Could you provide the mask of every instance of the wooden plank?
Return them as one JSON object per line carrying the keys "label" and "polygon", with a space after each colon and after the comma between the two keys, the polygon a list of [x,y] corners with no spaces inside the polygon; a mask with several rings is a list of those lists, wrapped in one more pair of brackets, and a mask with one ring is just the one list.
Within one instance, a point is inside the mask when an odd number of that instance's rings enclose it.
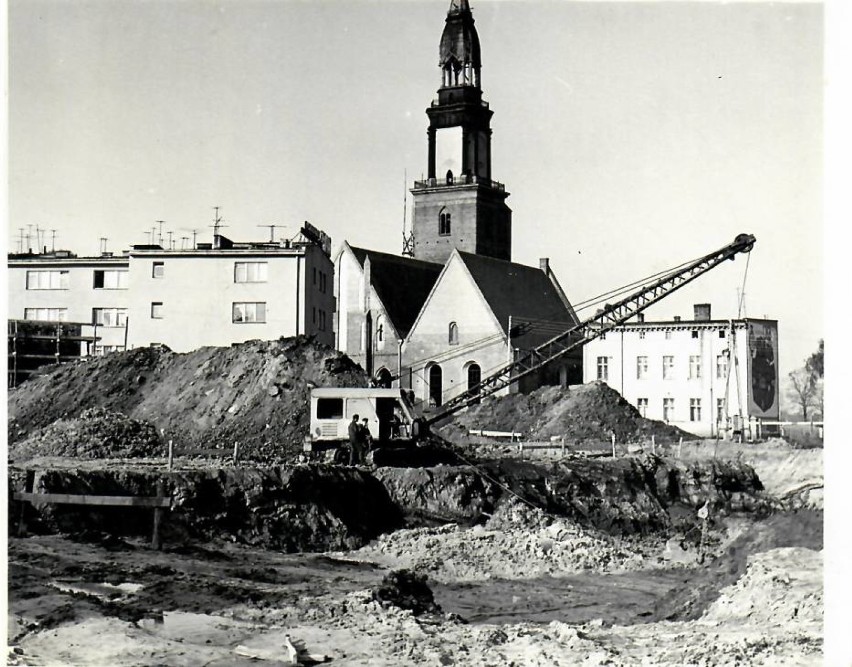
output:
{"label": "wooden plank", "polygon": [[156,496],[152,497],[112,496],[77,494],[30,493],[14,493],[13,500],[35,503],[84,505],[99,506],[134,507],[171,507],[171,498]]}

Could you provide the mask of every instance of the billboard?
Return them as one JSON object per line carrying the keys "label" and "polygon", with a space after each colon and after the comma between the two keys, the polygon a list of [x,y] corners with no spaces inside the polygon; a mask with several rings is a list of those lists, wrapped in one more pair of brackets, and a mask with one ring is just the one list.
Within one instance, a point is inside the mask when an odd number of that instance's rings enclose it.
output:
{"label": "billboard", "polygon": [[777,321],[748,321],[748,414],[755,417],[778,418],[779,414],[778,340]]}

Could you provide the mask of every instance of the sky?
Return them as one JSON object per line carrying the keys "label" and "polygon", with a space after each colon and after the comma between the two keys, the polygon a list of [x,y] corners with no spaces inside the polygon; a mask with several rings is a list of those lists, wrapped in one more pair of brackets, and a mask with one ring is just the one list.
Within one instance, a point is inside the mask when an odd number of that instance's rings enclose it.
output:
{"label": "sky", "polygon": [[[404,214],[412,215],[407,187],[426,170],[426,109],[440,85],[438,45],[449,0],[283,2],[163,0],[83,1],[12,0],[9,5],[9,250],[19,248],[19,228],[48,229],[41,243],[87,255],[98,253],[102,236],[111,252],[148,242],[158,219],[179,245],[182,237],[210,240],[215,205],[221,207],[225,235],[240,240],[267,239],[274,223],[276,238],[295,236],[305,219],[330,234],[336,248],[343,242],[389,252],[400,252]],[[823,336],[823,7],[817,3],[471,1],[482,48],[482,87],[493,112],[492,177],[506,185],[513,214],[513,261],[534,265],[545,256],[574,304],[725,246],[743,231],[758,238],[754,251],[714,270],[649,310],[647,319],[691,318],[693,303],[712,303],[714,318],[745,316],[778,319],[781,377],[802,364]],[[737,309],[744,284],[744,312]]]}

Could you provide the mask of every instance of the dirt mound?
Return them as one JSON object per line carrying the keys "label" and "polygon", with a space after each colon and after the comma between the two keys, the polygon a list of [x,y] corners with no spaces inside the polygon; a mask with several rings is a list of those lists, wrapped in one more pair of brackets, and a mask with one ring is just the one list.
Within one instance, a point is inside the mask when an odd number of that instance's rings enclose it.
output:
{"label": "dirt mound", "polygon": [[[148,421],[161,431],[163,441],[173,438],[177,449],[221,447],[229,451],[238,440],[242,457],[258,460],[285,458],[300,451],[302,439],[308,430],[308,386],[367,386],[364,371],[346,356],[305,336],[273,341],[252,341],[227,348],[206,347],[186,354],[177,354],[163,348],[142,348],[61,366],[9,392],[9,442],[14,443],[59,419],[74,419],[92,407],[122,413],[133,419]],[[147,455],[162,455],[161,445]]]}
{"label": "dirt mound", "polygon": [[24,440],[10,445],[9,458],[14,461],[25,460],[40,456],[72,457],[82,459],[113,458],[132,458],[148,456],[155,452],[162,453],[163,447],[160,435],[154,426],[148,422],[132,419],[123,414],[98,408],[91,408],[83,412],[79,417],[59,420],[38,430]]}
{"label": "dirt mound", "polygon": [[746,571],[750,555],[779,548],[800,547],[813,550],[821,550],[823,545],[823,512],[819,510],[799,510],[801,511],[775,514],[755,524],[729,544],[723,553],[701,568],[693,571],[683,584],[670,592],[656,604],[654,620],[697,620],[718,598],[722,589],[735,584]]}
{"label": "dirt mound", "polygon": [[682,436],[691,437],[686,432],[662,422],[646,419],[615,390],[600,381],[587,384],[567,387],[543,387],[529,394],[511,394],[507,396],[487,398],[440,427],[440,434],[452,441],[457,441],[466,436],[469,429],[478,429],[519,432],[530,440],[544,440],[554,437],[564,437],[566,441],[572,443],[609,441],[613,432],[620,443],[648,440],[653,434],[659,443],[676,441]]}

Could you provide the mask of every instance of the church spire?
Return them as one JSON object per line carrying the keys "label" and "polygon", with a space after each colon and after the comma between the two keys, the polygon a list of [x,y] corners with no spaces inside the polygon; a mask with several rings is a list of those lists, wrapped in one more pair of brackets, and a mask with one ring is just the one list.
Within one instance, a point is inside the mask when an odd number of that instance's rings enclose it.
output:
{"label": "church spire", "polygon": [[453,86],[467,86],[480,87],[481,60],[479,39],[474,25],[474,21],[468,0],[451,0],[439,48],[439,66],[442,72],[442,88]]}

